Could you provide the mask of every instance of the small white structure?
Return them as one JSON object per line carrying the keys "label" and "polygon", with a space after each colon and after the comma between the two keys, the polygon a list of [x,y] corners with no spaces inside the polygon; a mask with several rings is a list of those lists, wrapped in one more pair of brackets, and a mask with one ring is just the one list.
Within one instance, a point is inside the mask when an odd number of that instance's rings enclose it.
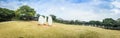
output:
{"label": "small white structure", "polygon": [[52,25],[52,17],[50,16],[48,16],[48,25]]}
{"label": "small white structure", "polygon": [[46,16],[45,17],[41,16],[39,16],[38,21],[39,24],[42,25],[47,25],[47,23],[50,27],[51,26],[53,21],[51,16],[48,16],[48,20]]}
{"label": "small white structure", "polygon": [[43,16],[39,16],[38,20],[39,24],[43,25],[44,24],[44,20]]}
{"label": "small white structure", "polygon": [[47,20],[46,22],[47,18],[46,15],[43,20],[43,24],[46,24]]}

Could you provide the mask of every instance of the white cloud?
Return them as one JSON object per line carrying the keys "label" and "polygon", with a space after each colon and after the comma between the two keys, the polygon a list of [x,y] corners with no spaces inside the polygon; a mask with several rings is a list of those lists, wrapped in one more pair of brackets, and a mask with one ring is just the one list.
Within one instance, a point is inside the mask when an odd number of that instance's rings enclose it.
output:
{"label": "white cloud", "polygon": [[120,8],[120,2],[116,1],[112,2],[112,3],[115,7]]}
{"label": "white cloud", "polygon": [[120,14],[120,9],[112,9],[111,12],[112,10],[114,14]]}
{"label": "white cloud", "polygon": [[[42,15],[46,15],[53,14],[60,18],[62,18],[68,20],[80,20],[84,21],[95,20],[101,20],[105,18],[111,18],[115,19],[120,17],[120,15],[117,14],[120,14],[118,7],[119,8],[120,8],[120,3],[118,2],[114,2],[110,3],[112,4],[116,7],[118,8],[110,9],[108,9],[104,7],[104,9],[100,7],[103,6],[100,4],[104,4],[108,5],[109,3],[110,2],[105,2],[98,0],[94,0],[90,2],[83,3],[79,3],[75,4],[77,3],[72,3],[68,1],[62,0],[56,0],[48,1],[42,0],[40,1],[24,1],[26,2],[22,1],[21,2],[17,1],[11,1],[7,3],[5,2],[0,2],[0,7],[6,7],[4,8],[14,9],[14,10],[18,8],[20,6],[24,4],[26,4],[35,9],[36,12]],[[111,5],[110,7],[112,7]],[[44,2],[41,2],[42,1]]]}
{"label": "white cloud", "polygon": [[120,8],[119,10],[120,6],[120,2],[116,0],[117,1],[115,1],[110,4],[114,5],[115,8],[111,10],[113,13],[114,14],[120,14]]}

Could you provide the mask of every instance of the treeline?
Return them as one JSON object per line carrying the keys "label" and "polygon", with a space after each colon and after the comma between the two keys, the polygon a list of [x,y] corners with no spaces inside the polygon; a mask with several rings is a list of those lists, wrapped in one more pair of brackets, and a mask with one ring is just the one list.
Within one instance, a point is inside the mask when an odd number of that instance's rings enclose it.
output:
{"label": "treeline", "polygon": [[33,20],[35,13],[36,13],[34,9],[29,7],[30,6],[24,5],[20,7],[16,10],[12,10],[5,8],[0,8],[0,22],[5,21],[18,20],[24,20],[28,21],[29,20]]}
{"label": "treeline", "polygon": [[100,27],[108,29],[115,29],[120,30],[120,18],[119,18],[116,20],[115,20],[111,18],[106,18],[101,21],[98,21],[92,20],[88,22],[84,21],[76,20],[65,20],[60,18],[56,18],[56,16],[55,15],[51,15],[55,23],[56,22],[60,23],[69,24],[80,25],[91,26]]}

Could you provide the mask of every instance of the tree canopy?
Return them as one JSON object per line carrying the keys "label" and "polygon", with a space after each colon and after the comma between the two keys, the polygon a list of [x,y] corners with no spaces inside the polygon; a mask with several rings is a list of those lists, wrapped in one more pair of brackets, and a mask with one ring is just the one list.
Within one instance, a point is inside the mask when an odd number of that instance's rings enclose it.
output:
{"label": "tree canopy", "polygon": [[12,10],[11,10],[4,8],[0,8],[0,21],[6,21],[13,20],[11,19],[15,16],[15,12]]}
{"label": "tree canopy", "polygon": [[116,21],[111,18],[107,18],[103,19],[103,24],[109,26],[114,26],[116,23]]}
{"label": "tree canopy", "polygon": [[18,10],[17,8],[15,15],[16,13],[16,17],[20,18],[18,19],[27,20],[31,20],[32,18],[32,16],[33,18],[35,14],[35,10],[34,9],[29,7],[30,6],[25,5],[21,6]]}

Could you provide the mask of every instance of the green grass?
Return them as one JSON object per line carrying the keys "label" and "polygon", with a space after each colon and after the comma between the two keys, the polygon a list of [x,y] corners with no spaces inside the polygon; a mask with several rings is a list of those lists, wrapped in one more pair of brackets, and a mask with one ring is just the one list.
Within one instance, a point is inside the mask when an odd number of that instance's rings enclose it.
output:
{"label": "green grass", "polygon": [[58,23],[54,23],[53,26],[39,25],[38,24],[36,21],[10,21],[8,22],[0,22],[0,38],[120,38],[120,31],[114,30],[109,30],[95,27],[87,26],[72,25],[62,24]]}

